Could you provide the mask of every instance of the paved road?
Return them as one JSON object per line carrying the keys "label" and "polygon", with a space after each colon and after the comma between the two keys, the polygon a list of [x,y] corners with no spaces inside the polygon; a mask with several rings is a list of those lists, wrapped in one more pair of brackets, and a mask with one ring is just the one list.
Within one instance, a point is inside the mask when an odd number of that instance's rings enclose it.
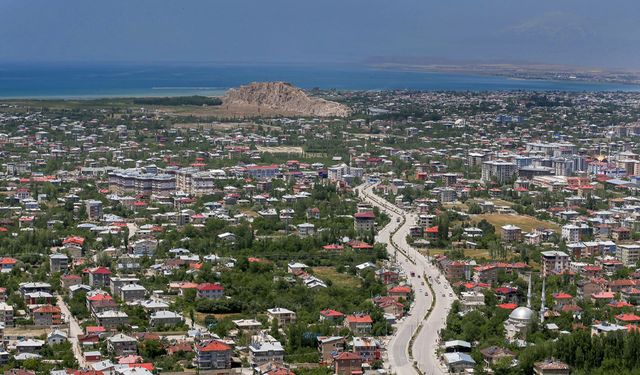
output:
{"label": "paved road", "polygon": [[[362,198],[381,209],[392,219],[387,226],[380,230],[376,238],[378,242],[390,244],[391,239],[402,252],[398,252],[392,245],[388,246],[389,251],[394,255],[408,277],[414,291],[415,298],[408,316],[397,323],[396,330],[387,347],[388,365],[391,371],[401,375],[414,375],[418,373],[413,366],[414,360],[421,371],[426,374],[445,374],[446,370],[442,367],[436,354],[439,339],[437,333],[446,325],[446,316],[455,296],[452,290],[437,268],[430,263],[427,258],[407,244],[406,238],[409,233],[409,228],[415,224],[415,216],[391,204],[382,198],[375,195],[371,185],[364,184],[357,188]],[[432,280],[431,284],[436,294],[436,302],[430,315],[426,321],[422,320],[433,303],[433,297],[427,285],[423,275]],[[420,331],[413,344],[412,352],[413,358],[409,359],[409,344],[412,336],[421,325]],[[415,273],[417,277],[410,277],[411,272]],[[391,234],[395,231],[394,236],[390,239]]]}
{"label": "paved road", "polygon": [[71,313],[67,305],[63,300],[62,296],[58,295],[57,298],[57,306],[60,308],[65,320],[68,321],[70,329],[69,336],[69,341],[71,342],[74,354],[80,368],[87,368],[87,363],[85,362],[83,354],[78,341],[78,335],[82,335],[83,331],[78,322],[75,318]]}

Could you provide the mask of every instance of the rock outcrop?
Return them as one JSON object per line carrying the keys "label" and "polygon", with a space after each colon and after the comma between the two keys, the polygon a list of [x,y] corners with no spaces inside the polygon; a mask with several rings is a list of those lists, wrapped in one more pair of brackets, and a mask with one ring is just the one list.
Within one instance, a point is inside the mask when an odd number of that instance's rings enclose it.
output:
{"label": "rock outcrop", "polygon": [[285,113],[298,113],[304,116],[331,117],[345,117],[349,115],[350,109],[345,105],[320,98],[310,97],[302,90],[284,82],[261,82],[259,83],[253,83],[229,90],[223,98],[223,103],[249,105],[268,108],[272,110],[281,111]]}

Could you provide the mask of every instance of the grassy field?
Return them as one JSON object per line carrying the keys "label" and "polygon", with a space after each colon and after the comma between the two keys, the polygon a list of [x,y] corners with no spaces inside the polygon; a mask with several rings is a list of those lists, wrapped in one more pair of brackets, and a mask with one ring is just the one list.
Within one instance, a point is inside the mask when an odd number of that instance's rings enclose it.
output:
{"label": "grassy field", "polygon": [[325,281],[330,280],[334,285],[339,287],[356,288],[360,287],[360,282],[358,278],[352,275],[337,272],[334,267],[314,267],[313,270],[314,275],[321,279]]}
{"label": "grassy field", "polygon": [[497,206],[509,206],[509,207],[513,206],[513,203],[505,200],[499,199],[488,199]]}
{"label": "grassy field", "polygon": [[550,222],[542,221],[530,216],[522,215],[494,214],[482,214],[480,215],[474,215],[472,220],[475,224],[484,219],[496,227],[496,234],[500,235],[500,227],[509,224],[515,225],[521,228],[525,232],[529,232],[536,228],[546,228],[551,229],[557,232],[559,231],[559,225]]}

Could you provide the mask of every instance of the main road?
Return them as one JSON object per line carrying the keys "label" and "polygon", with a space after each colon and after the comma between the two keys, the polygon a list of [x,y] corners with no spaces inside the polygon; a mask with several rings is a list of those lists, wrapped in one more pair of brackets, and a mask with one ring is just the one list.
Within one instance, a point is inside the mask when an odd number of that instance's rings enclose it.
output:
{"label": "main road", "polygon": [[[423,255],[408,244],[406,240],[410,227],[415,225],[415,216],[379,197],[373,192],[373,185],[364,184],[355,188],[362,199],[385,212],[392,221],[379,231],[376,237],[377,242],[386,243],[390,252],[407,275],[415,297],[408,315],[397,323],[395,332],[387,346],[387,364],[390,371],[399,375],[440,374],[448,373],[436,353],[439,343],[439,331],[445,327],[448,311],[456,296],[447,281],[441,275],[439,270]],[[431,284],[432,292],[427,284]]]}

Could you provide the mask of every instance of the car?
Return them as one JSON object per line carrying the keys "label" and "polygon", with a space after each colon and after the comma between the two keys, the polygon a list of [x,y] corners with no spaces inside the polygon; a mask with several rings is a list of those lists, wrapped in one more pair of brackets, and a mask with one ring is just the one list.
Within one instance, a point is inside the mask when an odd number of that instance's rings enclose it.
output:
{"label": "car", "polygon": [[428,296],[428,293],[426,292],[423,294],[426,296]]}
{"label": "car", "polygon": [[449,293],[449,297],[452,297],[454,295],[451,293]]}
{"label": "car", "polygon": [[442,297],[446,297],[444,293],[443,292]]}

